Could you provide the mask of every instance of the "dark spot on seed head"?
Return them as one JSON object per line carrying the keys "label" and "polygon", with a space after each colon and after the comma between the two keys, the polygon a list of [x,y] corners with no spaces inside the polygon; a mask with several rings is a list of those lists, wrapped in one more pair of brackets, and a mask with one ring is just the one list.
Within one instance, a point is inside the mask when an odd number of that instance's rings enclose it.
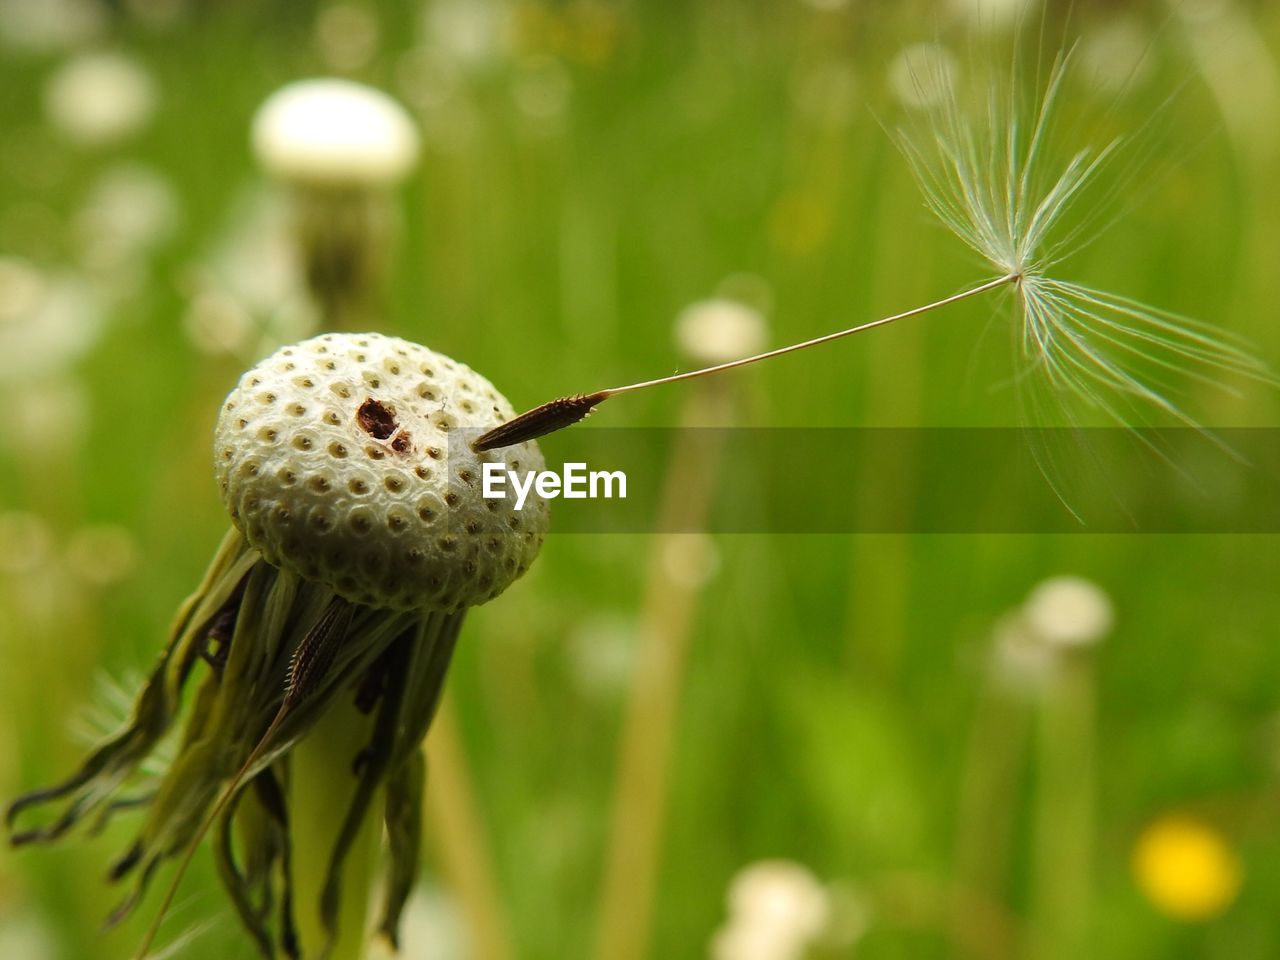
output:
{"label": "dark spot on seed head", "polygon": [[386,440],[394,434],[397,428],[395,416],[391,409],[381,402],[372,398],[368,398],[362,403],[357,412],[357,421],[360,427],[375,438],[381,440]]}

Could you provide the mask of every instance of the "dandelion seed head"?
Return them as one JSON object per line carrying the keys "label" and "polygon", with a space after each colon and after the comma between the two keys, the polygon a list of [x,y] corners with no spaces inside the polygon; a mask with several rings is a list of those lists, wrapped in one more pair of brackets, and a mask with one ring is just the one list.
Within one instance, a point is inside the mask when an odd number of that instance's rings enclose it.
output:
{"label": "dandelion seed head", "polygon": [[1028,631],[1036,638],[1047,645],[1064,648],[1088,646],[1098,642],[1110,631],[1113,623],[1113,612],[1110,600],[1104,591],[1096,584],[1083,578],[1068,576],[1059,576],[1044,581],[1031,592],[1022,608],[1022,619]]}
{"label": "dandelion seed head", "polygon": [[[802,954],[803,949],[821,935],[830,918],[830,904],[826,888],[807,867],[791,860],[760,860],[745,867],[733,878],[727,895],[729,942],[738,941],[732,931],[749,930],[754,936],[746,938],[790,944]],[[728,951],[718,955],[734,958],[740,954]]]}
{"label": "dandelion seed head", "polygon": [[705,364],[721,363],[755,353],[763,349],[766,333],[764,317],[758,312],[745,304],[726,298],[715,298],[693,303],[681,312],[676,323],[676,338],[681,351],[697,362]]}
{"label": "dandelion seed head", "polygon": [[253,121],[252,139],[255,152],[265,170],[286,181],[327,186],[377,187],[394,184],[405,176],[417,160],[420,137],[406,111],[389,96],[371,87],[340,79],[324,78],[294,82],[273,93],[261,106]]}

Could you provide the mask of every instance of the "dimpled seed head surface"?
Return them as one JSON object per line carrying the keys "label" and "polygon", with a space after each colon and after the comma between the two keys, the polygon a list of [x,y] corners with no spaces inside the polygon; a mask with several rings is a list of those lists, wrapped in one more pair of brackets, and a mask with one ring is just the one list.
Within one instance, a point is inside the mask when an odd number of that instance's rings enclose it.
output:
{"label": "dimpled seed head surface", "polygon": [[547,503],[531,495],[520,512],[511,501],[482,498],[482,464],[494,461],[520,473],[545,467],[538,447],[532,441],[477,455],[468,440],[512,417],[513,409],[488,381],[464,365],[416,344],[379,334],[327,334],[282,349],[246,373],[224,403],[215,431],[216,473],[226,507],[246,539],[269,562],[326,585],[345,598],[366,605],[403,610],[458,610],[496,597],[529,567],[539,549],[548,525]]}

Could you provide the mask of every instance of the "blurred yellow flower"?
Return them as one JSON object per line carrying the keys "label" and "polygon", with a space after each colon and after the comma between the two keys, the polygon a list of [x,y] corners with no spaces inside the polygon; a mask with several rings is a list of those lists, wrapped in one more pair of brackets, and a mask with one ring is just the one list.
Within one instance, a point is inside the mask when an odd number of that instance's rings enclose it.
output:
{"label": "blurred yellow flower", "polygon": [[1149,824],[1137,839],[1132,856],[1132,867],[1138,886],[1156,909],[1175,920],[1190,922],[1210,919],[1224,912],[1234,900],[1242,883],[1242,868],[1237,856],[1221,833],[1212,826],[1192,816],[1178,813],[1161,816]]}

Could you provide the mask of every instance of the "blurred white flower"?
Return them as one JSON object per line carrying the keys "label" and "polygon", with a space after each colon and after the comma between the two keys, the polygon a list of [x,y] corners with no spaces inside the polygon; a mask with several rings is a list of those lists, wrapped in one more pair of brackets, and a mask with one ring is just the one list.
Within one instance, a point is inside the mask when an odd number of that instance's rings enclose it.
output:
{"label": "blurred white flower", "polygon": [[853,67],[845,61],[823,61],[816,64],[805,64],[800,69],[793,84],[793,96],[797,109],[817,125],[833,129],[848,125],[859,105],[858,81]]}
{"label": "blurred white flower", "polygon": [[1100,641],[1112,627],[1113,613],[1111,602],[1105,592],[1093,582],[1078,577],[1060,576],[1043,581],[1029,595],[1022,608],[1022,618],[1027,628],[1033,635],[1049,645],[1064,648],[1086,646]]}
{"label": "blurred white flower", "polygon": [[422,26],[423,41],[451,61],[468,68],[477,69],[487,67],[502,57],[510,47],[511,21],[511,7],[505,0],[436,0],[426,6]]}
{"label": "blurred white flower", "polygon": [[299,263],[294,246],[288,207],[281,196],[270,190],[256,189],[245,193],[233,204],[227,227],[217,239],[205,263],[220,287],[239,300],[254,314],[263,314],[278,309],[282,302],[300,295],[302,288]]}
{"label": "blurred white flower", "polygon": [[682,311],[676,321],[676,340],[681,350],[698,363],[709,365],[737,359],[759,352],[763,349],[767,330],[764,318],[757,310],[731,299],[716,298],[693,303]]}
{"label": "blurred white flower", "polygon": [[215,290],[206,290],[192,297],[182,319],[183,330],[191,342],[200,352],[212,355],[244,356],[250,352],[257,340],[258,328],[253,318],[240,300],[226,293]]}
{"label": "blurred white flower", "polygon": [[120,141],[137,132],[151,119],[157,104],[156,88],[151,76],[139,62],[121,54],[109,52],[94,52],[76,55],[61,66],[50,79],[45,89],[45,109],[50,122],[68,139],[86,145],[104,145]]}
{"label": "blurred white flower", "polygon": [[807,944],[803,941],[798,941],[783,929],[764,926],[756,926],[746,922],[728,924],[716,932],[711,945],[710,954],[712,960],[803,960],[807,951]]}
{"label": "blurred white flower", "polygon": [[190,270],[185,287],[189,305],[182,319],[183,331],[200,352],[247,358],[308,335],[316,326],[315,313],[307,301],[288,216],[288,206],[280,195],[265,188],[247,192],[234,203],[229,224],[206,256]]}
{"label": "blurred white flower", "polygon": [[94,0],[0,0],[0,39],[10,47],[44,53],[71,48],[97,37],[102,31],[106,18],[104,6]]}
{"label": "blurred white flower", "polygon": [[179,204],[175,190],[169,180],[153,169],[136,163],[114,165],[98,178],[77,217],[75,227],[83,236],[112,242],[131,249],[147,250],[169,238],[177,225]]}
{"label": "blurred white flower", "polygon": [[119,581],[128,576],[136,566],[139,552],[133,536],[127,528],[114,524],[96,524],[83,527],[73,533],[66,547],[66,557],[69,568],[84,581],[96,586],[105,586]]}
{"label": "blurred white flower", "polygon": [[160,30],[168,29],[179,23],[190,12],[195,0],[123,0],[123,5],[128,14],[149,28]]}
{"label": "blurred white flower", "polygon": [[269,173],[286,181],[321,187],[377,187],[395,184],[412,169],[419,152],[419,135],[405,109],[380,90],[350,81],[329,78],[298,81],[277,90],[260,107],[253,121],[252,138],[256,158]]}
{"label": "blurred white flower", "polygon": [[379,39],[379,25],[373,8],[352,3],[335,3],[322,9],[316,20],[315,31],[316,45],[321,57],[330,68],[341,71],[355,70],[367,64],[377,52]]}
{"label": "blurred white flower", "polygon": [[474,140],[480,125],[475,105],[465,94],[460,68],[435,48],[424,45],[408,51],[401,56],[396,65],[397,90],[417,112],[424,130],[425,140],[436,153],[455,153],[466,149]]}
{"label": "blurred white flower", "polygon": [[1041,0],[950,0],[949,5],[954,13],[980,28],[993,30],[1014,26],[1021,19],[1025,19]]}
{"label": "blurred white flower", "polygon": [[53,549],[53,534],[47,522],[38,515],[26,512],[13,511],[0,513],[0,573],[19,574],[38,570],[51,561]]}
{"label": "blurred white flower", "polygon": [[745,867],[732,879],[726,902],[732,918],[749,917],[753,920],[793,931],[796,935],[810,938],[818,935],[828,921],[829,905],[826,890],[808,868],[796,862],[782,859],[757,861]]}
{"label": "blurred white flower", "polygon": [[170,182],[156,171],[142,165],[130,163],[111,167],[96,181],[72,225],[80,250],[80,260],[88,272],[101,280],[111,293],[121,294],[133,292],[122,288],[121,275],[136,275],[145,265],[145,258],[159,245],[172,236],[178,221],[178,198]]}
{"label": "blurred white flower", "polygon": [[0,328],[7,324],[19,322],[34,312],[45,294],[45,286],[43,276],[32,264],[18,258],[4,257],[0,259]]}
{"label": "blurred white flower", "polygon": [[938,106],[950,97],[956,81],[958,69],[954,54],[939,44],[930,42],[910,45],[899,51],[891,61],[888,69],[887,80],[890,91],[902,104],[914,109],[926,109]]}
{"label": "blurred white flower", "polygon": [[69,273],[46,275],[21,259],[0,258],[0,381],[29,381],[61,372],[88,351],[100,334],[104,319],[102,302],[83,279]]}
{"label": "blurred white flower", "polygon": [[437,886],[422,881],[416,887],[406,905],[400,924],[400,950],[394,952],[383,938],[379,938],[368,950],[369,960],[469,960],[473,953],[462,914],[451,894]]}
{"label": "blurred white flower", "polygon": [[48,927],[29,911],[19,915],[8,915],[0,919],[0,957],[28,960],[51,960],[62,955],[57,939]]}
{"label": "blurred white flower", "polygon": [[628,687],[636,659],[637,627],[633,618],[617,614],[601,614],[582,619],[569,635],[566,650],[571,674],[580,691],[588,696],[609,697],[620,696]]}
{"label": "blurred white flower", "polygon": [[[716,286],[715,296],[731,300],[755,310],[763,316],[767,316],[772,310],[774,302],[774,291],[769,281],[757,274],[746,272],[739,272],[726,277]],[[763,335],[760,342],[763,346]]]}
{"label": "blurred white flower", "polygon": [[0,382],[0,404],[9,409],[21,409],[24,415],[6,418],[0,426],[0,435],[20,457],[39,460],[55,456],[73,456],[78,453],[89,424],[90,404],[84,384],[73,376],[55,374],[34,378],[25,378],[9,383]]}
{"label": "blurred white flower", "polygon": [[1053,675],[1058,665],[1057,651],[1039,640],[1028,628],[1019,610],[1004,615],[997,623],[992,636],[991,661],[994,678],[1004,690],[1022,695],[1033,694],[1041,690]]}
{"label": "blurred white flower", "polygon": [[1270,180],[1276,154],[1280,151],[1280,66],[1251,9],[1233,0],[1186,0],[1169,3],[1174,15],[1182,20],[1191,53],[1214,97],[1237,147],[1247,157],[1265,167],[1259,174]]}
{"label": "blurred white flower", "polygon": [[661,547],[662,570],[670,581],[681,586],[698,587],[705,585],[719,569],[720,559],[718,548],[710,536],[700,533],[685,533],[666,536]]}
{"label": "blurred white flower", "polygon": [[523,59],[517,64],[512,87],[512,97],[523,116],[535,126],[545,131],[553,131],[566,109],[571,93],[571,82],[568,72],[558,60],[550,57],[538,56]]}
{"label": "blurred white flower", "polygon": [[1080,42],[1080,56],[1085,75],[1099,90],[1107,94],[1116,95],[1138,85],[1150,75],[1152,66],[1153,42],[1149,32],[1139,20],[1131,16],[1118,16],[1085,33]]}
{"label": "blurred white flower", "polygon": [[727,897],[728,919],[712,940],[711,955],[715,960],[800,960],[814,943],[822,937],[831,921],[831,903],[827,890],[805,866],[788,860],[766,860],[753,863],[742,869],[731,881]]}

